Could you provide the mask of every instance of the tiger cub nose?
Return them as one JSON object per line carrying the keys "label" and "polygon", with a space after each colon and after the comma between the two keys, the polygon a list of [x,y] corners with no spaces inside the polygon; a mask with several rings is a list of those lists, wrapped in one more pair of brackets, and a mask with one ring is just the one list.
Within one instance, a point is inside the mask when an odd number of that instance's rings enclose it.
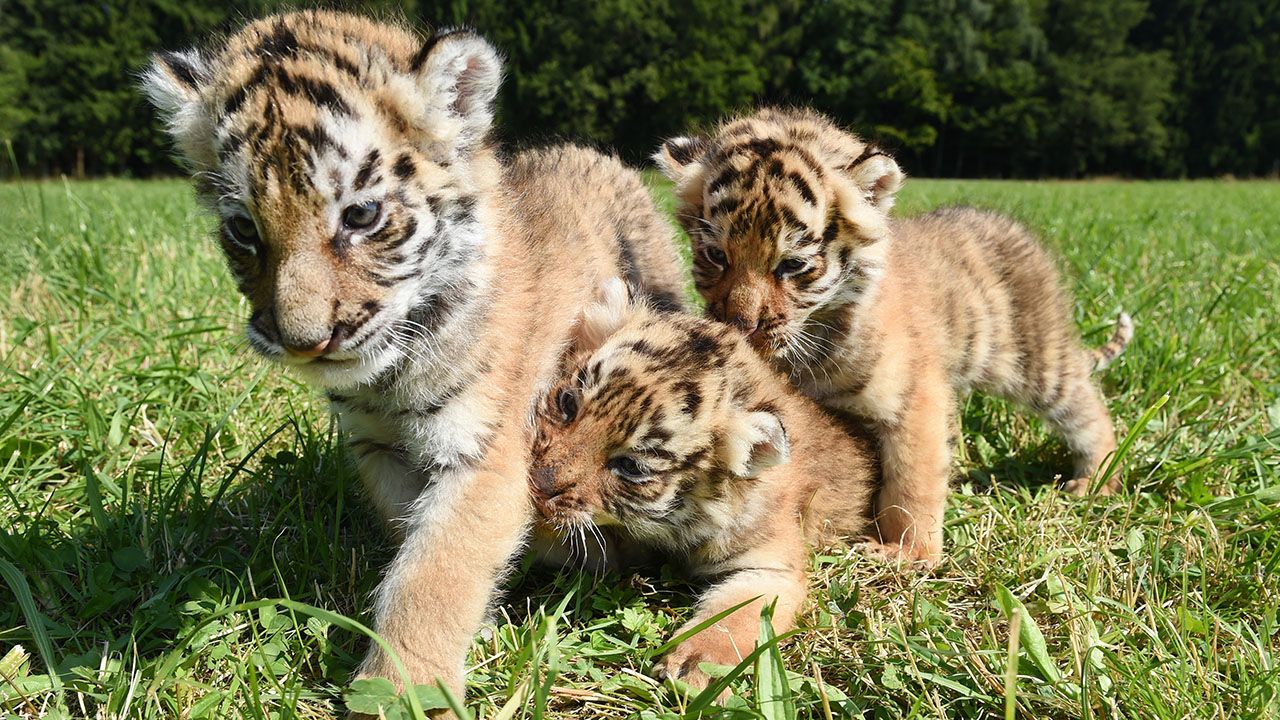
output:
{"label": "tiger cub nose", "polygon": [[348,337],[350,330],[348,325],[340,323],[334,327],[329,337],[318,342],[312,343],[282,338],[282,345],[288,353],[297,357],[314,358],[321,357],[338,350],[344,340]]}
{"label": "tiger cub nose", "polygon": [[314,358],[322,356],[328,352],[330,341],[327,339],[310,347],[302,346],[284,345],[287,352],[292,355],[299,357]]}
{"label": "tiger cub nose", "polygon": [[545,466],[532,468],[531,475],[532,483],[539,496],[545,497],[549,497],[555,494],[555,484],[556,474],[553,468]]}

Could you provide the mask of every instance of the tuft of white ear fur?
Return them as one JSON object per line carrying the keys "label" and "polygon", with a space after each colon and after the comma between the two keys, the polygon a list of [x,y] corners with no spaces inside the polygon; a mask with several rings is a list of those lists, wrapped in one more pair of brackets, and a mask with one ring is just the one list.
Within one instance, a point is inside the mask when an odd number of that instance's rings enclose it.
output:
{"label": "tuft of white ear fur", "polygon": [[693,172],[700,164],[710,144],[706,138],[698,137],[676,137],[664,141],[652,158],[666,177],[678,183]]}
{"label": "tuft of white ear fur", "polygon": [[195,169],[210,169],[216,162],[213,140],[214,128],[213,119],[201,99],[201,92],[209,77],[208,61],[197,49],[154,54],[148,67],[142,74],[140,82],[142,89],[163,120],[180,156]]}
{"label": "tuft of white ear fur", "polygon": [[766,411],[755,411],[747,414],[739,420],[736,427],[730,428],[727,441],[727,465],[738,477],[753,478],[767,470],[789,461],[789,440],[782,422],[776,414]]}
{"label": "tuft of white ear fur", "polygon": [[484,141],[493,123],[496,97],[501,86],[503,63],[498,51],[482,37],[468,30],[445,30],[428,40],[413,62],[418,85],[427,101],[428,127],[439,143],[468,151]]}
{"label": "tuft of white ear fur", "polygon": [[575,351],[590,352],[599,348],[626,323],[634,310],[628,287],[621,278],[611,277],[600,284],[595,301],[584,307],[575,332]]}
{"label": "tuft of white ear fur", "polygon": [[863,158],[853,163],[847,170],[851,179],[855,182],[865,199],[872,205],[886,214],[892,207],[896,198],[896,193],[902,186],[905,176],[897,163],[891,156],[869,147]]}

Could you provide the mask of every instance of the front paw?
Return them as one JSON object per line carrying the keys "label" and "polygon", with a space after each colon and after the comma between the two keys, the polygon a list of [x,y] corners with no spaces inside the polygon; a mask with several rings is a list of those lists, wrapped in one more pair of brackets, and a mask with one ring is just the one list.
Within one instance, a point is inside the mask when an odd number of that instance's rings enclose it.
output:
{"label": "front paw", "polygon": [[1099,479],[1091,477],[1082,477],[1063,482],[1062,489],[1066,492],[1081,497],[1087,496],[1091,494],[1101,496],[1111,496],[1120,490],[1119,478],[1114,476],[1105,482]]}
{"label": "front paw", "polygon": [[[407,694],[400,671],[390,657],[376,647],[371,649],[353,679],[351,690],[357,697],[346,697],[349,707],[348,720],[375,720],[383,715],[387,707],[408,708],[404,703]],[[423,705],[427,717],[436,720],[456,717],[434,691],[438,684],[447,682],[446,675],[437,665],[424,662],[421,656],[401,652],[399,656],[414,686],[412,691]],[[463,679],[458,675],[448,687],[455,697],[463,697]]]}
{"label": "front paw", "polygon": [[[698,666],[703,663],[732,667],[738,665],[754,647],[750,644],[740,648],[728,632],[713,627],[705,630],[682,643],[661,659],[652,674],[659,680],[677,680],[699,691],[705,689],[711,682],[711,677]],[[727,688],[718,697],[719,702],[725,701],[730,694]]]}
{"label": "front paw", "polygon": [[897,542],[883,542],[869,539],[853,546],[862,554],[884,563],[894,565],[900,568],[910,568],[922,571],[928,571],[934,569],[941,563],[942,553],[940,548],[935,549],[919,544],[905,544]]}

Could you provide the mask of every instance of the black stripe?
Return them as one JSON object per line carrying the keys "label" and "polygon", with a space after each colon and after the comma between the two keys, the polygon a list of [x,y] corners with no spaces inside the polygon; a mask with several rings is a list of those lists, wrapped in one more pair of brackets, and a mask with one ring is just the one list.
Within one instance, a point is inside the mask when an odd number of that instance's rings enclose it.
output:
{"label": "black stripe", "polygon": [[737,197],[725,197],[716,201],[708,208],[707,215],[709,217],[719,214],[731,213],[739,207],[741,203],[741,199]]}
{"label": "black stripe", "polygon": [[468,219],[473,213],[477,204],[477,198],[474,196],[462,196],[454,200],[454,206],[451,208],[447,219],[458,222]]}
{"label": "black stripe", "polygon": [[416,218],[409,216],[406,220],[402,234],[397,240],[388,245],[388,249],[395,249],[400,247],[406,243],[415,236],[418,230],[418,226]]}
{"label": "black stripe", "polygon": [[713,194],[735,180],[740,175],[736,169],[730,167],[725,170],[708,184],[706,191],[708,195]]}
{"label": "black stripe", "polygon": [[847,171],[866,161],[875,156],[884,156],[893,159],[888,154],[877,147],[873,145],[867,145],[861,154],[851,162],[844,166],[843,170]]}
{"label": "black stripe", "polygon": [[704,333],[695,331],[690,333],[687,346],[690,353],[696,356],[708,356],[714,353],[718,350],[720,345],[716,338]]}
{"label": "black stripe", "polygon": [[409,69],[414,72],[419,71],[436,46],[442,41],[447,38],[458,35],[470,35],[472,32],[464,28],[458,28],[445,30],[435,34],[427,40],[411,60]]}
{"label": "black stripe", "polygon": [[282,58],[295,57],[299,48],[296,36],[281,18],[273,25],[271,34],[266,36],[257,46],[254,51],[255,56],[267,57],[277,61]]}
{"label": "black stripe", "polygon": [[408,153],[402,153],[397,159],[392,170],[396,177],[403,181],[413,177],[415,173],[415,167],[412,159]]}
{"label": "black stripe", "polygon": [[165,52],[160,54],[158,58],[178,81],[189,88],[194,90],[198,87],[200,75],[195,66],[179,53],[171,52]]}
{"label": "black stripe", "polygon": [[[837,236],[839,228],[839,223],[833,212],[833,214],[823,232],[822,240],[824,247],[830,244]],[[842,263],[846,262],[842,258]]]}
{"label": "black stripe", "polygon": [[822,166],[818,161],[806,148],[796,145],[789,146],[789,151],[804,162],[820,181],[824,176],[824,171]]}
{"label": "black stripe", "polygon": [[702,399],[696,383],[689,381],[685,381],[676,387],[683,395],[682,408],[685,413],[691,416],[696,416],[697,412],[701,405]]}
{"label": "black stripe", "polygon": [[779,205],[776,209],[777,213],[785,223],[795,228],[804,228],[805,226],[798,218],[798,217],[790,207],[783,205]]}
{"label": "black stripe", "polygon": [[804,178],[800,175],[794,172],[786,173],[786,179],[790,181],[797,191],[806,202],[811,205],[817,205],[817,200],[816,196]]}
{"label": "black stripe", "polygon": [[637,266],[634,252],[630,241],[623,233],[617,233],[615,237],[617,248],[617,256],[618,268],[621,274],[633,295],[638,294],[644,286],[644,280]]}
{"label": "black stripe", "polygon": [[358,171],[353,181],[353,189],[360,190],[366,186],[374,171],[380,158],[380,154],[379,149],[375,148],[369,152]]}
{"label": "black stripe", "polygon": [[706,146],[706,141],[700,138],[684,138],[685,142],[677,143],[668,140],[665,145],[668,154],[673,160],[681,165],[686,165],[695,159],[695,157],[703,152]]}
{"label": "black stripe", "polygon": [[308,145],[318,153],[329,147],[338,148],[340,156],[345,156],[345,151],[341,149],[324,129],[317,126],[287,126],[283,132],[300,142]]}
{"label": "black stripe", "polygon": [[259,65],[249,79],[230,93],[224,104],[223,109],[224,116],[233,114],[243,105],[252,89],[266,80],[270,71],[266,65]]}
{"label": "black stripe", "polygon": [[331,65],[342,72],[354,78],[360,78],[360,72],[356,65],[342,56],[330,50],[313,46],[305,45],[300,47],[308,53],[317,55],[322,57]]}
{"label": "black stripe", "polygon": [[726,157],[731,156],[743,150],[749,151],[758,157],[765,158],[779,150],[780,146],[777,140],[766,138],[753,138],[745,142],[725,148],[721,154]]}
{"label": "black stripe", "polygon": [[286,93],[293,96],[303,97],[318,105],[327,109],[334,113],[349,116],[355,115],[353,109],[340,95],[335,87],[326,81],[302,75],[291,75],[280,68],[277,73],[280,88]]}

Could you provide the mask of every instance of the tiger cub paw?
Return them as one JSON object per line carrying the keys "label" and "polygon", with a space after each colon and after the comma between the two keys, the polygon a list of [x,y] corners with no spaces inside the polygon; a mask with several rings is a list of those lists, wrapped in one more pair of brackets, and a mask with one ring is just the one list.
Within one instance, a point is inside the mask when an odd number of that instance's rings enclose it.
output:
{"label": "tiger cub paw", "polygon": [[1118,478],[1114,477],[1107,481],[1103,481],[1092,477],[1080,477],[1064,482],[1061,488],[1068,493],[1080,497],[1087,496],[1091,494],[1101,496],[1110,496],[1118,492],[1120,487]]}
{"label": "tiger cub paw", "polygon": [[[739,649],[728,633],[718,631],[714,628],[709,628],[682,643],[662,658],[654,669],[653,676],[660,681],[677,680],[699,691],[705,689],[711,682],[711,677],[699,667],[702,662],[726,666],[736,666],[753,648],[751,644]],[[716,699],[723,703],[731,693],[726,689]]]}
{"label": "tiger cub paw", "polygon": [[861,554],[883,563],[899,567],[925,571],[933,570],[941,563],[942,553],[940,548],[934,549],[921,545],[907,544],[896,542],[884,542],[868,539],[854,546]]}

